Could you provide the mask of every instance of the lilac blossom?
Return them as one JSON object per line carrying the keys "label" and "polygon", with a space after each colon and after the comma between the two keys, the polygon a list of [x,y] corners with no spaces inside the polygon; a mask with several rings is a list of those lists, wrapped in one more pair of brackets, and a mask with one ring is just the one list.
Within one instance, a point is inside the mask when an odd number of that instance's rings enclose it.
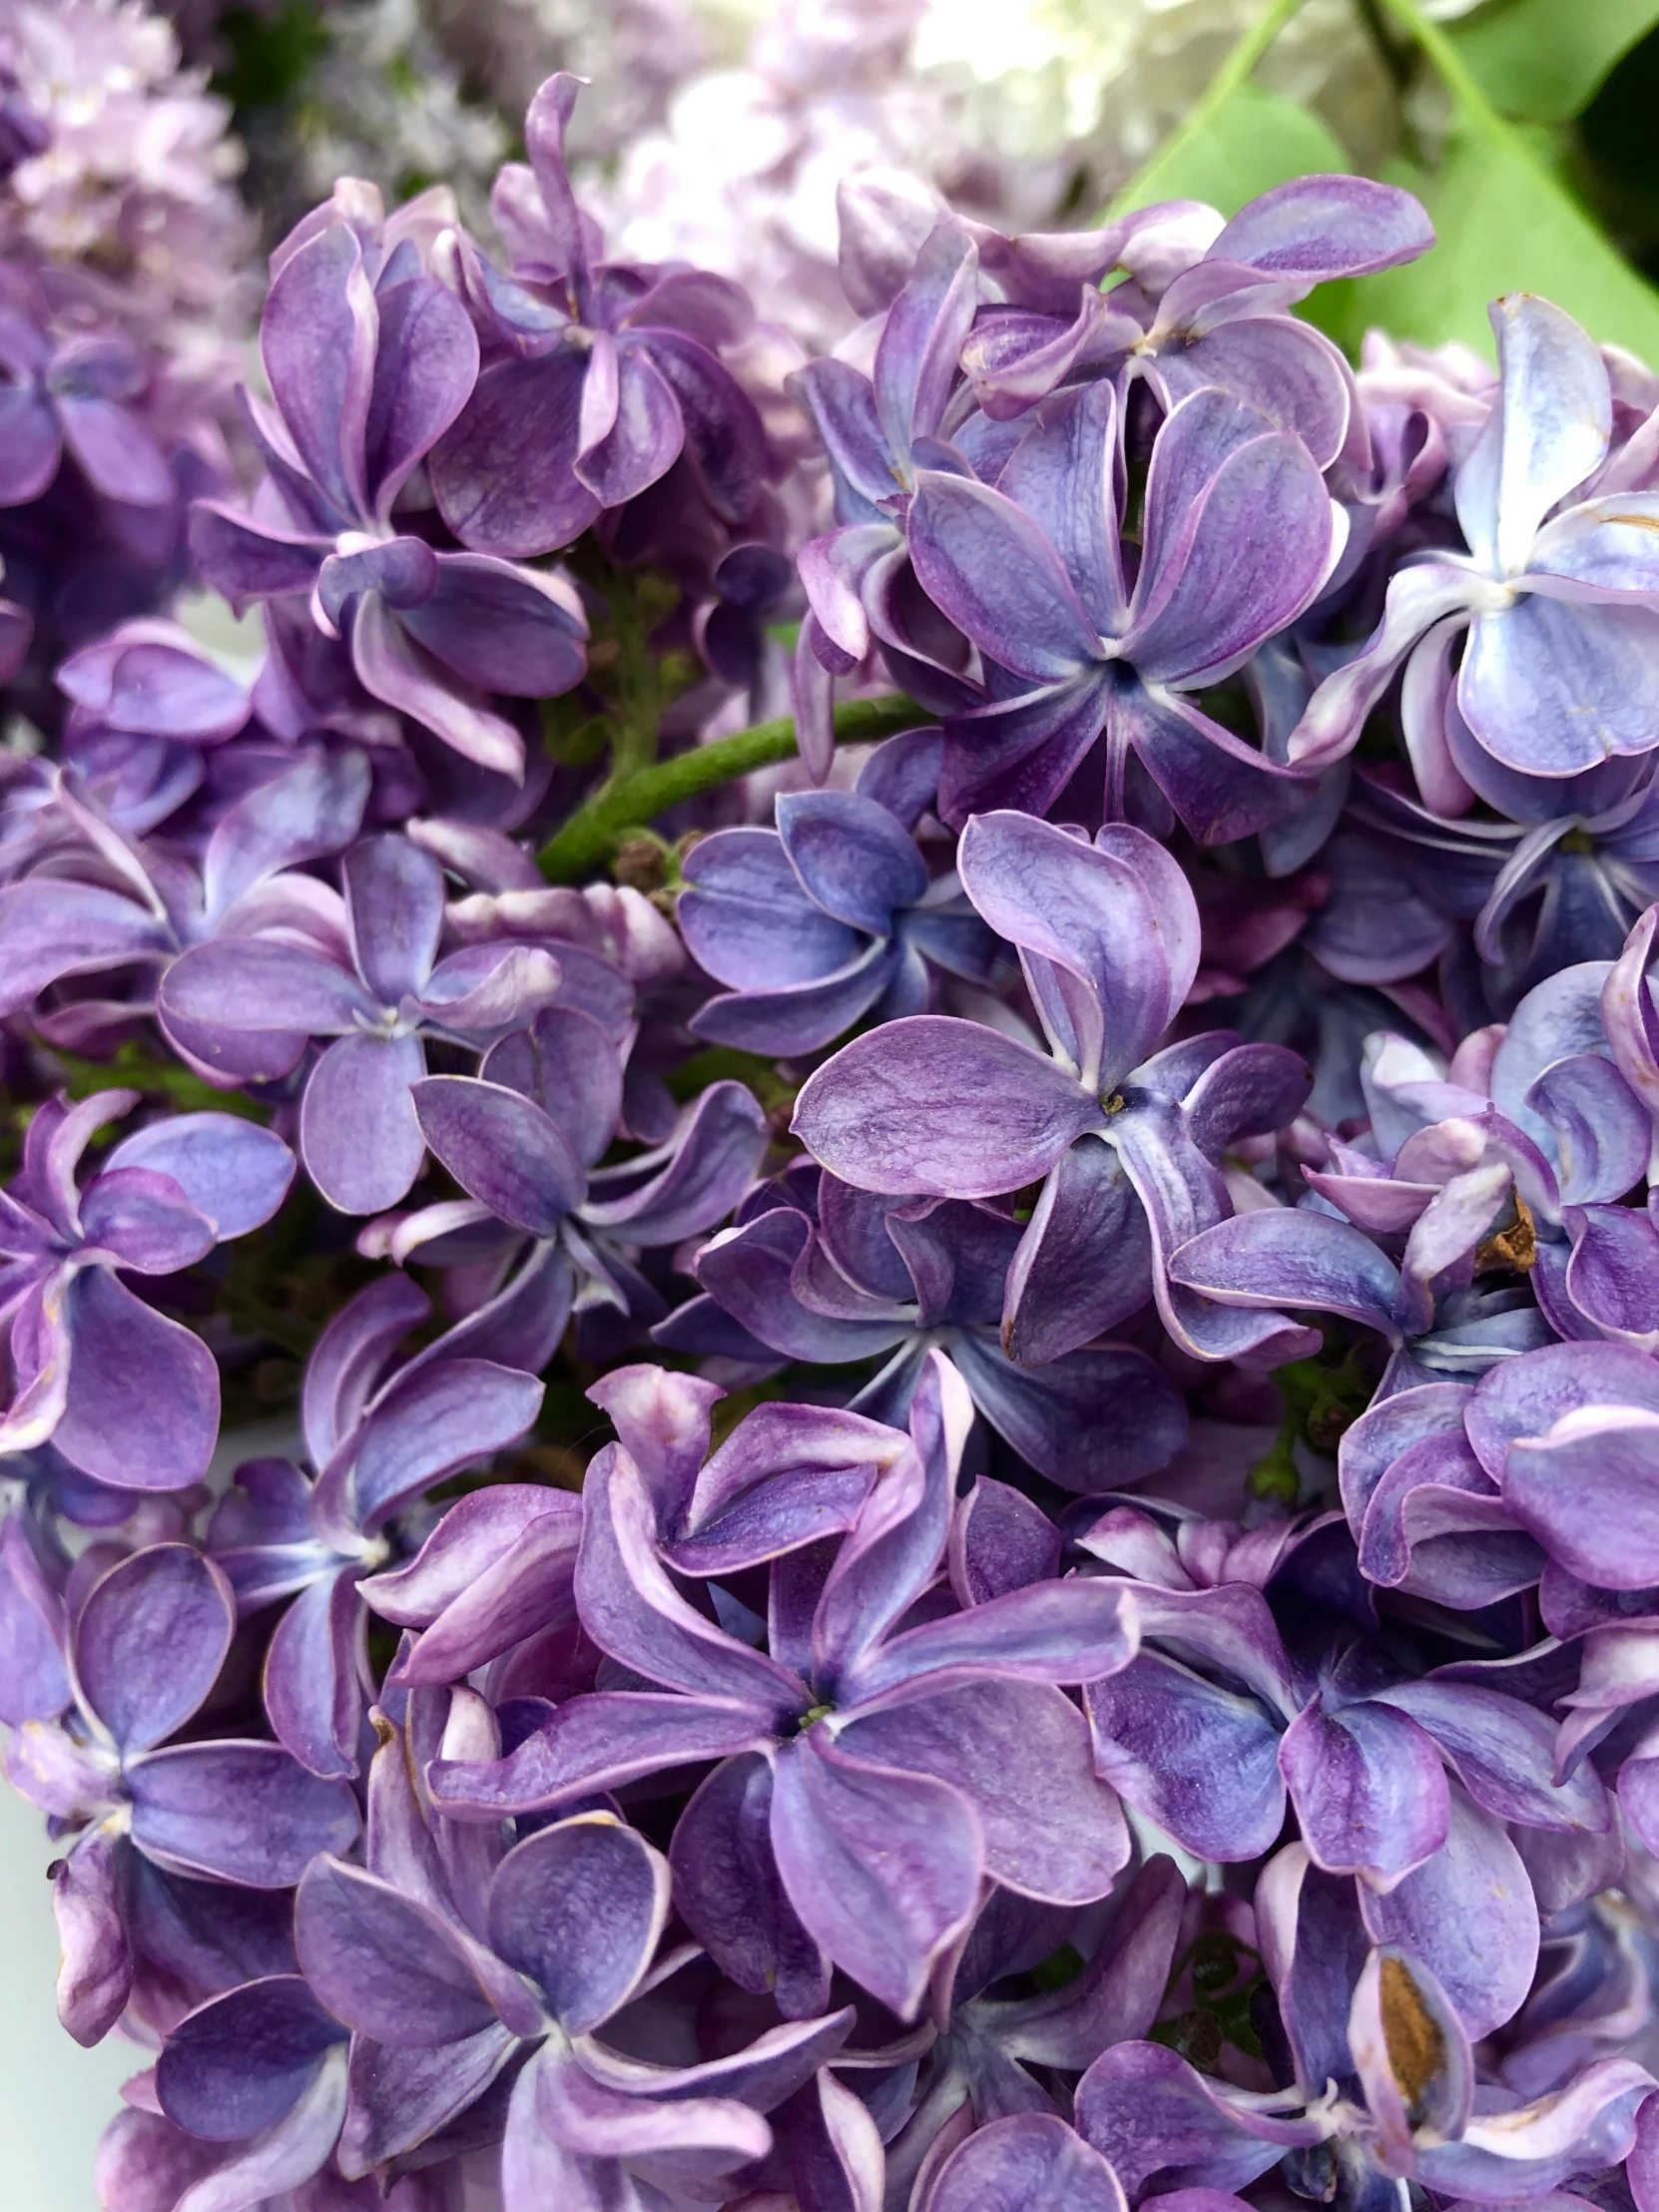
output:
{"label": "lilac blossom", "polygon": [[1285,772],[1187,702],[1186,693],[1220,682],[1305,609],[1319,591],[1341,541],[1330,499],[1302,443],[1238,401],[1212,390],[1196,390],[1168,416],[1156,439],[1146,487],[1143,555],[1131,589],[1119,541],[1119,412],[1110,385],[1096,384],[1045,401],[991,488],[939,469],[922,472],[905,532],[917,576],[933,603],[975,643],[988,665],[989,703],[948,717],[940,810],[953,823],[982,808],[1016,806],[1046,814],[1063,793],[1084,816],[1112,821],[1170,809],[1202,842],[1248,834],[1287,810],[1301,793]]}
{"label": "lilac blossom", "polygon": [[[1288,310],[1319,282],[1359,276],[1413,260],[1434,242],[1425,213],[1408,193],[1365,179],[1328,175],[1295,179],[1253,199],[1229,222],[1197,204],[1168,203],[1140,210],[1090,236],[981,240],[981,258],[1008,293],[1005,307],[982,309],[963,351],[963,366],[986,414],[1012,416],[1041,398],[1078,365],[1101,359],[1116,363],[1120,396],[1144,379],[1166,415],[1197,390],[1218,388],[1300,438],[1320,468],[1369,459],[1366,419],[1341,349]],[[1117,267],[1131,279],[1103,296],[1096,286]]]}
{"label": "lilac blossom", "polygon": [[[344,1307],[319,1338],[307,1367],[301,1408],[313,1478],[283,1458],[252,1460],[238,1469],[235,1487],[217,1506],[207,1534],[208,1550],[228,1577],[244,1616],[278,1602],[284,1607],[267,1646],[262,1687],[273,1732],[303,1766],[319,1776],[354,1776],[366,1706],[364,1578],[396,1562],[392,1526],[433,1484],[516,1443],[534,1421],[544,1393],[533,1376],[466,1352],[442,1338],[399,1365],[395,1348],[429,1313],[429,1302],[415,1286],[395,1273],[377,1280]],[[543,1548],[534,1599],[556,1615],[573,1566],[575,1533],[557,1497],[546,1504],[553,1544]],[[487,1613],[482,1646],[461,1637],[457,1652],[475,1665],[496,1655],[497,1621]],[[521,1569],[532,1566],[529,1520],[522,1513],[510,1536],[524,1547]],[[428,1589],[435,1563],[425,1548],[413,1565],[426,1567]],[[494,1492],[497,1510],[523,1503]],[[427,1604],[428,1625],[441,1615]]]}
{"label": "lilac blossom", "polygon": [[[502,2126],[501,2171],[506,2212],[532,2212],[553,2191],[602,2200],[639,2186],[703,2185],[765,2157],[773,2140],[763,2115],[807,2083],[846,2035],[848,2010],[774,2028],[732,2055],[686,2068],[644,2062],[602,2040],[604,2027],[678,1961],[656,1958],[669,1914],[670,1870],[662,1855],[608,1812],[587,1812],[542,1827],[508,1851],[475,1830],[475,1850],[443,1849],[404,1778],[387,1777],[371,1794],[367,1868],[321,1856],[304,1877],[295,1913],[299,1957],[310,1987],[354,2030],[351,2090],[344,2121],[346,2170],[359,2170],[436,2132],[498,2079],[511,2082]],[[444,1731],[451,1750],[469,1733],[464,1714]],[[402,1754],[394,1737],[375,1765]]]}
{"label": "lilac blossom", "polygon": [[219,502],[198,503],[191,520],[192,546],[204,573],[235,604],[309,594],[312,620],[325,637],[346,639],[356,677],[372,697],[405,714],[480,767],[518,779],[524,772],[523,739],[488,696],[548,697],[570,690],[584,673],[585,618],[575,590],[558,575],[521,568],[479,552],[446,552],[396,528],[397,497],[473,391],[479,355],[472,325],[456,297],[420,267],[417,224],[375,224],[361,194],[342,186],[320,226],[308,220],[279,251],[262,326],[262,353],[276,408],[247,405],[269,472],[262,502],[248,515]]}
{"label": "lilac blossom", "polygon": [[[1451,1918],[1431,1940],[1452,1942],[1459,1897],[1472,1904],[1486,1879],[1511,1863],[1505,1820],[1563,1835],[1605,1833],[1612,1818],[1598,1776],[1582,1769],[1568,1789],[1554,1781],[1554,1729],[1534,1708],[1485,1686],[1397,1679],[1381,1648],[1359,1639],[1305,1655],[1286,1649],[1269,1600],[1291,1603],[1296,1584],[1280,1592],[1271,1581],[1266,1593],[1242,1582],[1182,1593],[1132,1583],[1131,1615],[1149,1644],[1127,1666],[1085,1692],[1098,1768],[1120,1793],[1187,1848],[1207,1858],[1253,1859],[1271,1847],[1282,1826],[1288,1795],[1312,1862],[1330,1874],[1362,1876],[1382,1915],[1449,1911]],[[1517,1895],[1493,1913],[1522,1954],[1537,1937],[1530,1895]]]}
{"label": "lilac blossom", "polygon": [[771,1655],[752,1649],[686,1605],[657,1550],[651,1494],[639,1462],[620,1448],[589,1467],[576,1595],[585,1625],[605,1651],[655,1687],[573,1700],[501,1765],[453,1762],[432,1770],[439,1806],[485,1821],[698,1760],[722,1760],[681,1818],[673,1854],[679,1910],[739,1986],[772,1990],[788,2017],[821,2011],[832,1960],[904,2018],[918,2009],[933,1962],[969,1924],[984,1872],[1025,1894],[1078,1903],[1105,1893],[1129,1852],[1120,1811],[1089,1770],[1080,1715],[1054,1685],[1089,1679],[1129,1656],[1117,1595],[1089,1582],[1037,1583],[905,1630],[902,1621],[943,1560],[954,1478],[971,1408],[955,1374],[936,1358],[909,1415],[912,1446],[839,1524],[847,1530],[830,1568],[798,1547],[816,1529],[778,1504],[739,1523],[723,1550],[730,1565],[772,1559]]}
{"label": "lilac blossom", "polygon": [[575,1008],[554,1007],[491,1050],[478,1077],[444,1076],[419,1081],[411,1094],[423,1139],[468,1197],[421,1210],[391,1228],[382,1248],[401,1261],[468,1265],[488,1270],[488,1294],[468,1319],[468,1335],[535,1369],[545,1365],[575,1307],[584,1322],[609,1309],[629,1334],[662,1318],[667,1303],[639,1266],[639,1251],[698,1237],[723,1219],[753,1179],[767,1140],[766,1121],[752,1095],[739,1082],[714,1083],[676,1117],[664,1142],[606,1169],[596,1165],[617,1130],[623,1083],[620,1055],[597,1020]]}
{"label": "lilac blossom", "polygon": [[421,1171],[425,1149],[411,1091],[426,1075],[425,1035],[453,1038],[482,1051],[556,997],[561,977],[555,958],[540,948],[509,943],[465,948],[439,958],[444,912],[444,878],[437,860],[401,835],[389,833],[360,840],[342,857],[343,906],[327,949],[259,930],[191,948],[166,971],[157,1001],[163,1026],[178,1049],[222,1081],[271,1082],[293,1072],[314,1036],[331,1038],[305,1078],[298,1139],[307,1173],[325,1198],[346,1213],[367,1214],[398,1204]]}
{"label": "lilac blossom", "polygon": [[[81,775],[54,770],[22,832],[16,876],[0,890],[0,944],[7,966],[0,1008],[29,1015],[39,1034],[77,1050],[122,1033],[154,1006],[159,980],[180,952],[211,939],[269,935],[323,959],[338,954],[345,929],[335,893],[300,869],[306,861],[333,857],[356,838],[371,782],[364,757],[353,749],[277,757],[274,773],[223,810],[193,862],[137,834],[159,798],[169,813],[200,771],[200,755],[191,747],[181,778],[143,742],[119,747],[114,780],[83,792]],[[100,988],[91,996],[81,980],[95,978]]]}
{"label": "lilac blossom", "polygon": [[702,839],[686,860],[676,919],[698,964],[730,988],[701,1007],[691,1025],[701,1037],[776,1056],[805,1054],[830,1043],[866,1015],[876,1023],[925,1010],[932,994],[934,971],[983,981],[993,964],[995,942],[949,873],[932,878],[907,821],[877,795],[892,773],[886,758],[871,762],[870,791],[789,793],[776,800],[778,830],[731,829]]}
{"label": "lilac blossom", "polygon": [[0,1204],[0,1230],[11,1396],[0,1438],[13,1451],[50,1440],[72,1465],[104,1482],[137,1490],[184,1488],[205,1473],[217,1439],[220,1413],[219,1369],[201,1338],[136,1295],[122,1276],[169,1277],[203,1259],[222,1241],[246,1236],[272,1217],[285,1196],[293,1169],[292,1154],[276,1134],[235,1116],[204,1113],[153,1123],[119,1141],[84,1185],[77,1181],[83,1153],[98,1133],[139,1103],[136,1092],[107,1089],[73,1106],[61,1097],[38,1106],[26,1132],[22,1171]]}
{"label": "lilac blossom", "polygon": [[1093,844],[1018,813],[974,818],[961,837],[958,862],[964,888],[988,924],[1015,945],[1052,1057],[996,1029],[948,1017],[916,1016],[887,1024],[846,1046],[806,1083],[793,1126],[825,1168],[860,1191],[974,1200],[1041,1186],[1008,1274],[1002,1321],[1003,1349],[1020,1365],[1041,1365],[1087,1344],[1152,1298],[1174,1339],[1202,1359],[1252,1357],[1299,1340],[1282,1318],[1237,1327],[1223,1310],[1187,1299],[1165,1274],[1170,1254],[1231,1209],[1215,1161],[1233,1140],[1288,1123],[1305,1097],[1305,1070],[1279,1047],[1243,1045],[1221,1031],[1153,1051],[1186,997],[1198,960],[1198,916],[1190,889],[1164,849],[1141,830],[1114,825],[1100,830]]}
{"label": "lilac blossom", "polygon": [[1371,834],[1339,846],[1334,895],[1311,928],[1310,941],[1331,971],[1355,982],[1391,982],[1416,972],[1447,949],[1461,920],[1471,922],[1474,948],[1496,977],[1500,1005],[1566,966],[1618,956],[1632,924],[1659,888],[1659,804],[1649,762],[1618,759],[1576,778],[1548,781],[1512,776],[1490,761],[1470,772],[1487,793],[1501,784],[1501,821],[1451,817],[1367,780],[1358,787],[1349,818]]}
{"label": "lilac blossom", "polygon": [[64,1955],[58,2002],[65,2024],[83,2043],[98,2041],[122,2013],[132,1988],[136,1961],[128,1924],[135,1853],[166,1874],[266,1889],[290,1889],[317,1851],[347,1849],[359,1831],[358,1809],[348,1787],[309,1775],[276,1743],[238,1739],[170,1743],[208,1699],[228,1653],[235,1623],[234,1599],[220,1571],[188,1544],[165,1544],[132,1554],[94,1583],[69,1634],[66,1654],[75,1700],[66,1718],[29,1720],[5,1752],[7,1776],[74,1841],[55,1871],[55,1901]]}
{"label": "lilac blossom", "polygon": [[746,335],[754,313],[741,287],[713,275],[673,267],[660,271],[598,262],[598,228],[574,201],[563,146],[580,81],[562,72],[546,81],[532,102],[524,126],[530,165],[507,164],[492,195],[492,213],[512,255],[513,275],[504,278],[468,244],[457,244],[455,279],[486,347],[484,371],[433,455],[430,473],[440,512],[462,542],[486,555],[527,556],[567,545],[608,510],[638,497],[687,454],[697,492],[728,525],[744,522],[761,488],[767,450],[759,412],[720,355]]}
{"label": "lilac blossom", "polygon": [[1496,2110],[1476,2084],[1471,2027],[1410,1943],[1368,1937],[1353,1907],[1330,1895],[1294,1845],[1265,1870],[1257,1906],[1297,2066],[1296,2084],[1275,2095],[1247,2094],[1202,2076],[1181,2056],[1154,2043],[1121,2043],[1106,2051],[1079,2083],[1076,2114],[1079,2133],[1109,2160],[1128,2191],[1137,2196],[1169,2189],[1238,2190],[1278,2166],[1293,2185],[1362,2204],[1409,2179],[1466,2203],[1507,2203],[1548,2196],[1567,2175],[1618,2160],[1633,2147],[1636,2111],[1652,2088],[1652,2076],[1625,2059],[1591,2063],[1565,2090],[1519,2106],[1507,2095]]}
{"label": "lilac blossom", "polygon": [[[1446,726],[1454,713],[1498,767],[1536,777],[1567,777],[1652,748],[1656,723],[1651,676],[1659,572],[1651,555],[1652,495],[1621,480],[1620,455],[1609,455],[1612,405],[1606,365],[1587,336],[1559,307],[1517,292],[1490,309],[1503,371],[1501,393],[1483,430],[1456,473],[1456,505],[1467,553],[1426,553],[1402,566],[1391,580],[1382,622],[1360,654],[1321,685],[1291,743],[1292,764],[1315,767],[1353,748],[1366,717],[1409,655],[1403,711],[1411,756],[1438,784],[1458,776]],[[1466,632],[1462,658],[1454,674],[1451,653]]]}
{"label": "lilac blossom", "polygon": [[970,1390],[977,1411],[1039,1471],[1069,1489],[1088,1491],[1154,1472],[1178,1452],[1187,1435],[1186,1409],[1149,1358],[1128,1346],[1090,1346],[1028,1368],[1009,1360],[999,1340],[1007,1277],[1025,1230],[1009,1215],[981,1202],[879,1198],[804,1165],[790,1171],[783,1187],[746,1203],[734,1228],[710,1239],[694,1268],[704,1294],[657,1327],[653,1340],[668,1349],[836,1364],[877,1359],[883,1363],[850,1400],[851,1407],[894,1422],[903,1418],[931,1349],[945,1351]]}

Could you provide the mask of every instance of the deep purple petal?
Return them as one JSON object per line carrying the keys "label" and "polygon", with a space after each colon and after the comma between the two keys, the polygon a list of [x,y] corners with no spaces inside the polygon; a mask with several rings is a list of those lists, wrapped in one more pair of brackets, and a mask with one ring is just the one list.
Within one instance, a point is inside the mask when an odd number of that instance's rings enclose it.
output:
{"label": "deep purple petal", "polygon": [[317,1852],[348,1849],[361,1827],[356,1801],[346,1784],[310,1776],[276,1744],[250,1741],[186,1744],[151,1753],[129,1766],[128,1781],[133,1804],[133,1841],[162,1867],[258,1889],[290,1888]]}
{"label": "deep purple petal", "polygon": [[810,1078],[799,1096],[793,1130],[824,1165],[858,1189],[964,1197],[993,1196],[1041,1179],[1076,1137],[1104,1119],[1096,1102],[1065,1070],[996,1031],[946,1017],[920,1016],[893,1022],[851,1042]]}
{"label": "deep purple petal", "polygon": [[640,1837],[607,1816],[591,1815],[560,1823],[528,1838],[505,1857],[491,1884],[488,1931],[497,1953],[535,1982],[567,2034],[588,2034],[623,2005],[646,1970],[660,1938],[669,1909],[669,1865]]}
{"label": "deep purple petal", "polygon": [[930,1778],[867,1766],[822,1741],[821,1729],[780,1750],[776,1757],[771,1832],[779,1870],[795,1911],[831,1958],[901,2018],[912,2016],[923,1999],[933,1961],[967,1925],[977,1904],[982,1861],[980,1826],[957,1791]]}
{"label": "deep purple petal", "polygon": [[205,1703],[229,1651],[235,1624],[235,1604],[223,1573],[190,1545],[165,1542],[134,1553],[111,1568],[88,1593],[75,1625],[72,1657],[81,1698],[124,1752],[146,1751],[174,1734]]}

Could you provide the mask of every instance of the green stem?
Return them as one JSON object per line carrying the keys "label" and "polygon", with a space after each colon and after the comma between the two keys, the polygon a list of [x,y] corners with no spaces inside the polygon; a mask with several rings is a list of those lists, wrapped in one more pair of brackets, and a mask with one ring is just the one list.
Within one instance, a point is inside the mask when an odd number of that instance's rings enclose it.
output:
{"label": "green stem", "polygon": [[[786,716],[684,753],[608,784],[571,817],[540,851],[540,865],[549,882],[573,882],[607,861],[621,838],[684,801],[756,770],[790,759],[798,751],[794,719]],[[900,694],[838,705],[833,716],[834,738],[840,744],[877,741],[927,722],[926,713]]]}
{"label": "green stem", "polygon": [[1108,220],[1147,201],[1147,188],[1165,165],[1206,134],[1225,102],[1249,79],[1274,42],[1303,5],[1305,0],[1274,0],[1236,44],[1198,102],[1124,189],[1116,196],[1107,212]]}
{"label": "green stem", "polygon": [[1492,105],[1478,81],[1441,27],[1427,17],[1415,0],[1380,0],[1431,63],[1453,96],[1464,121],[1508,145],[1524,144]]}

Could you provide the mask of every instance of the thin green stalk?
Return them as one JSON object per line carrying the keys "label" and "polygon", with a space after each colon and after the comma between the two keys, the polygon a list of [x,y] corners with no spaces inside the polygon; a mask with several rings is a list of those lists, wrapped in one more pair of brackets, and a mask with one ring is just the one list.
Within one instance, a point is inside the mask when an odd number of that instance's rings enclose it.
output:
{"label": "thin green stalk", "polygon": [[1282,31],[1299,11],[1305,0],[1272,0],[1270,5],[1236,44],[1198,102],[1125,187],[1115,197],[1107,213],[1108,220],[1135,205],[1160,168],[1205,135],[1225,102],[1247,81]]}
{"label": "thin green stalk", "polygon": [[[757,770],[789,759],[798,751],[794,718],[783,717],[700,747],[610,783],[586,803],[543,847],[539,857],[543,873],[551,883],[572,882],[605,863],[625,833],[649,824],[679,803]],[[836,744],[875,742],[927,721],[926,713],[900,694],[847,703],[834,709],[833,726]]]}
{"label": "thin green stalk", "polygon": [[1462,119],[1509,147],[1519,147],[1532,157],[1523,136],[1502,118],[1443,29],[1426,16],[1415,0],[1380,0],[1382,4],[1427,57],[1454,97]]}

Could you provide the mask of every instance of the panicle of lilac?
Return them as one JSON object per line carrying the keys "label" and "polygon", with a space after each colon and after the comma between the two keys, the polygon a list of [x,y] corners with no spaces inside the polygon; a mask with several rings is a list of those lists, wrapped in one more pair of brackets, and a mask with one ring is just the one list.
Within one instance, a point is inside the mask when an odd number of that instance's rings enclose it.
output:
{"label": "panicle of lilac", "polygon": [[[750,301],[726,276],[607,253],[571,186],[575,79],[552,77],[493,196],[502,257],[442,189],[397,210],[349,179],[277,244],[261,335],[271,397],[243,402],[262,481],[231,498],[132,323],[13,261],[1,320],[14,476],[0,640],[43,742],[0,774],[0,1055],[20,1106],[0,1195],[0,1707],[6,1772],[52,1827],[65,2025],[88,2042],[118,2026],[155,2052],[99,2160],[106,2212],[450,2212],[461,2202],[843,2212],[1274,2212],[1288,2193],[1339,2208],[1659,2204],[1659,1049],[1646,554],[1659,381],[1531,298],[1497,303],[1501,368],[1371,339],[1357,371],[1294,310],[1316,283],[1408,260],[1429,238],[1409,197],[1356,178],[1301,179],[1224,218],[1181,202],[1079,234],[1010,231],[886,173],[847,183],[838,274],[855,334],[767,395]],[[690,747],[775,707],[788,620],[806,603],[794,670],[804,768],[634,831],[609,881],[549,886],[535,852],[586,801],[698,765]],[[831,688],[885,674],[915,703],[914,726],[866,758],[835,753]],[[778,30],[782,74],[874,66],[858,21]],[[172,591],[186,498],[201,571],[257,619],[230,644]],[[33,159],[21,68],[0,84],[0,158]],[[82,629],[58,603],[63,547],[106,580]]]}

